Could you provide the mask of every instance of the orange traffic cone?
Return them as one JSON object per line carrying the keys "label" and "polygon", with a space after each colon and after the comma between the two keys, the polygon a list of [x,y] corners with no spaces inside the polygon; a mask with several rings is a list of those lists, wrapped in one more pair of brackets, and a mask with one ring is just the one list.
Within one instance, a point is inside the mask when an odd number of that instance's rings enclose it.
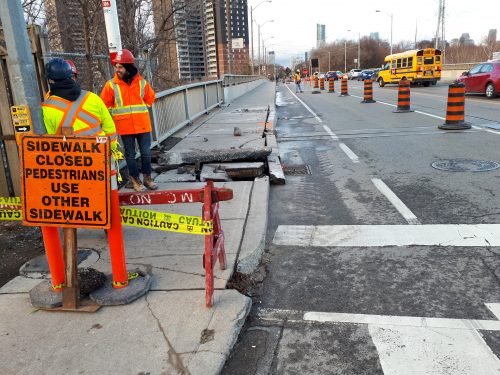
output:
{"label": "orange traffic cone", "polygon": [[464,121],[465,113],[465,87],[464,83],[456,82],[449,85],[447,106],[446,119],[444,124],[438,126],[439,129],[448,130],[453,130],[470,129],[472,126]]}

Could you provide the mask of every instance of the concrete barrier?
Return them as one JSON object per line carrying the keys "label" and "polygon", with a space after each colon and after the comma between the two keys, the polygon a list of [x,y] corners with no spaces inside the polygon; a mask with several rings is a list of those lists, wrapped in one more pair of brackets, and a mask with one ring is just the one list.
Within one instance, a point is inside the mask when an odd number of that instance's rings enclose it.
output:
{"label": "concrete barrier", "polygon": [[470,70],[474,65],[479,64],[477,63],[464,63],[462,64],[444,64],[442,68],[441,79],[441,81],[446,82],[453,82],[461,76],[463,72]]}
{"label": "concrete barrier", "polygon": [[263,78],[257,80],[245,83],[241,83],[237,85],[232,85],[224,87],[224,104],[230,104],[234,100],[239,97],[251,91],[262,84],[267,79]]}

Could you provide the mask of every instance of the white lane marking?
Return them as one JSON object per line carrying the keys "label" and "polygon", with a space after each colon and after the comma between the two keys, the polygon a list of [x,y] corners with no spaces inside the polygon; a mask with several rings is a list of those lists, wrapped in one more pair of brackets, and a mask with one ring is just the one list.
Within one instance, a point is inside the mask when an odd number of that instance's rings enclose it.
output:
{"label": "white lane marking", "polygon": [[498,319],[500,320],[500,303],[486,303],[485,305],[488,307],[497,318]]}
{"label": "white lane marking", "polygon": [[381,326],[404,327],[447,329],[460,330],[483,330],[500,331],[500,321],[496,320],[450,319],[452,318],[434,318],[422,317],[400,316],[361,314],[337,313],[329,312],[304,312],[303,320],[309,321],[339,323],[366,324]]}
{"label": "white lane marking", "polygon": [[357,155],[346,145],[344,143],[340,143],[339,146],[344,152],[351,160],[354,163],[359,163],[359,159]]}
{"label": "white lane marking", "polygon": [[334,133],[332,131],[327,125],[323,125],[324,130],[329,134],[334,141],[338,141],[339,140],[338,136]]}
{"label": "white lane marking", "polygon": [[322,123],[322,121],[313,110],[296,95],[293,93],[291,89],[287,86],[286,87],[295,98],[311,113],[315,118],[318,122],[318,123]]}
{"label": "white lane marking", "polygon": [[308,226],[280,225],[276,231],[273,241],[275,245],[308,247],[312,246],[321,247],[371,247],[394,246],[477,246],[500,246],[500,224],[454,224],[410,225],[332,225]]}
{"label": "white lane marking", "polygon": [[472,128],[479,130],[485,131],[491,133],[498,135],[500,135],[500,132],[490,129],[488,129],[481,127],[473,125],[472,124]]}
{"label": "white lane marking", "polygon": [[[420,110],[416,110],[413,112],[418,113],[424,115],[442,120],[445,120],[445,118],[440,116],[434,115],[426,112],[418,111]],[[377,100],[376,101],[376,102],[381,104],[393,107],[397,107],[397,105],[381,101]],[[350,95],[357,98],[364,99],[360,96]]]}
{"label": "white lane marking", "polygon": [[372,182],[377,188],[392,204],[405,219],[409,224],[420,224],[420,223],[416,216],[412,212],[396,195],[383,181],[377,178],[371,178]]}
{"label": "white lane marking", "polygon": [[417,327],[392,327],[369,325],[368,329],[379,354],[379,358],[384,375],[399,375],[403,374],[412,375],[458,374],[498,374],[500,370],[500,362],[476,330],[462,331],[464,330]]}
{"label": "white lane marking", "polygon": [[[345,144],[340,142],[339,146],[346,155],[350,158],[353,163],[359,163],[359,159],[357,155]],[[331,137],[334,141],[338,141],[339,139],[337,135],[331,131],[331,129],[326,125],[322,125],[325,130]]]}

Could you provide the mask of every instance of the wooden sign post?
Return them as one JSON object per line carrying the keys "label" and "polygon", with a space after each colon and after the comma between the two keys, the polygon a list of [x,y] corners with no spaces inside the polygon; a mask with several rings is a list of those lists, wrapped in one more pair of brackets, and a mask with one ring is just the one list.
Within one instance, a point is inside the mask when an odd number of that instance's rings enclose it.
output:
{"label": "wooden sign post", "polygon": [[64,240],[65,284],[63,291],[63,310],[79,310],[79,292],[77,268],[77,247],[76,228],[110,229],[111,225],[110,186],[110,168],[109,145],[106,138],[78,137],[68,134],[66,135],[26,135],[21,138],[21,163],[22,175],[21,180],[22,194],[23,224],[30,226],[50,226],[63,227]]}

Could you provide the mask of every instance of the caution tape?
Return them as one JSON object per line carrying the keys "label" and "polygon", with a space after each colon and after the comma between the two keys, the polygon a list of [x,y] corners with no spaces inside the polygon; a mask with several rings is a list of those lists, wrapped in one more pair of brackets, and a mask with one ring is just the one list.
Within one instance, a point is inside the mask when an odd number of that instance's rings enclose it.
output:
{"label": "caution tape", "polygon": [[124,225],[144,228],[158,230],[168,231],[191,234],[204,235],[211,234],[213,231],[213,226],[212,221],[203,221],[202,217],[194,216],[190,216],[139,209],[122,207],[120,210],[121,212],[121,220]]}
{"label": "caution tape", "polygon": [[21,201],[21,197],[0,197],[0,221],[22,220]]}
{"label": "caution tape", "polygon": [[[213,232],[213,221],[203,221],[202,217],[196,216],[191,216],[140,209],[125,207],[120,207],[121,217],[121,221],[123,225],[150,229],[200,235],[207,235]],[[22,210],[16,208],[21,206],[21,201],[20,197],[0,197],[0,221],[13,220],[22,220]]]}
{"label": "caution tape", "polygon": [[22,211],[20,210],[4,209],[0,209],[0,221],[21,220],[22,220]]}

